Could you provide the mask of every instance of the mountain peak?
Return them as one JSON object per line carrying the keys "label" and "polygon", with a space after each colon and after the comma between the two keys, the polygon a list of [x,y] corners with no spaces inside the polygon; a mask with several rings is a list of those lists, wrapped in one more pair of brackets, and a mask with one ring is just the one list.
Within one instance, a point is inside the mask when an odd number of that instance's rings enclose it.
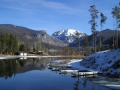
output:
{"label": "mountain peak", "polygon": [[72,29],[68,29],[64,31],[66,31],[66,36],[70,36],[75,35],[76,30]]}
{"label": "mountain peak", "polygon": [[75,37],[75,32],[78,31],[80,33],[84,33],[79,31],[80,30],[70,29],[64,29],[66,30],[61,30],[53,33],[52,36],[64,35],[63,34],[66,36],[69,36],[74,35]]}
{"label": "mountain peak", "polygon": [[74,42],[76,38],[75,37],[75,33],[77,30],[80,34],[80,37],[84,36],[86,34],[78,30],[72,29],[64,29],[66,30],[61,30],[56,32],[52,34],[53,37],[61,40],[67,43],[73,43]]}
{"label": "mountain peak", "polygon": [[84,33],[79,31],[80,30],[70,29],[66,29],[65,32],[66,32],[66,36],[75,36],[75,32],[78,31],[80,33]]}

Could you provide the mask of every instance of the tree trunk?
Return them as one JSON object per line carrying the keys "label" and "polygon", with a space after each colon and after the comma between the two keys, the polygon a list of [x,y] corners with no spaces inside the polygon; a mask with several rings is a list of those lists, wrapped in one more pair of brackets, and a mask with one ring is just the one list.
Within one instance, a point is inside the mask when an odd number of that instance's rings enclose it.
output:
{"label": "tree trunk", "polygon": [[118,31],[117,28],[118,30],[117,26],[118,22],[117,24],[117,17],[116,19],[116,48],[118,48]]}
{"label": "tree trunk", "polygon": [[79,57],[80,55],[80,40],[79,42]]}
{"label": "tree trunk", "polygon": [[95,30],[94,39],[94,44],[95,54],[96,52],[96,32]]}
{"label": "tree trunk", "polygon": [[101,27],[100,38],[100,51],[102,47],[102,24],[101,22]]}

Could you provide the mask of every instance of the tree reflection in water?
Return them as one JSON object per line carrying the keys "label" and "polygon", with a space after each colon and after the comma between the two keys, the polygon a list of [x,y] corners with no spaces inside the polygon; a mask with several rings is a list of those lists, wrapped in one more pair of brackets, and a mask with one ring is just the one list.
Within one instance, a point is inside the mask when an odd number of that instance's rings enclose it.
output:
{"label": "tree reflection in water", "polygon": [[79,81],[75,81],[77,82],[73,85],[75,85],[74,90],[79,90],[79,86],[80,82]]}
{"label": "tree reflection in water", "polygon": [[87,83],[87,78],[84,78],[82,85],[84,86],[84,89],[86,87]]}
{"label": "tree reflection in water", "polygon": [[0,60],[0,77],[4,77],[6,79],[10,78],[10,76],[11,78],[13,74],[15,76],[17,72],[18,67],[18,63],[15,63],[18,61],[14,60]]}
{"label": "tree reflection in water", "polygon": [[[85,89],[89,87],[90,90],[96,90],[100,90],[100,86],[95,84],[95,83],[90,82],[89,79],[90,78],[92,77],[81,76],[77,76],[79,77],[73,77],[77,79],[77,80],[74,85],[74,90],[78,90],[82,89],[82,90],[84,89],[87,90]],[[93,77],[94,79],[94,76]],[[96,87],[95,88],[95,86],[96,86]],[[91,88],[92,89],[90,89],[90,88]]]}
{"label": "tree reflection in water", "polygon": [[22,67],[24,67],[27,62],[26,60],[19,60],[19,65]]}
{"label": "tree reflection in water", "polygon": [[51,61],[47,59],[49,58],[30,58],[28,59],[21,59],[23,60],[19,59],[12,59],[4,60],[0,60],[0,77],[2,77],[6,79],[11,78],[14,74],[14,77],[17,73],[21,73],[32,70],[43,70],[47,67],[45,66]]}
{"label": "tree reflection in water", "polygon": [[76,76],[77,80],[74,85],[74,87],[75,85],[74,90],[80,90],[79,87],[80,83],[84,88],[87,86],[87,78],[83,78],[82,76],[82,79],[79,75],[77,78]]}

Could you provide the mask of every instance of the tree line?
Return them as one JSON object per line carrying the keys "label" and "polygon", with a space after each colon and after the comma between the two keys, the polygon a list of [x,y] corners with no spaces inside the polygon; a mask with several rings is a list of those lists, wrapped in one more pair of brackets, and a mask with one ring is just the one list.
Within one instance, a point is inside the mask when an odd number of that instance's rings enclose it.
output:
{"label": "tree line", "polygon": [[15,53],[20,51],[21,52],[36,52],[43,51],[47,52],[46,48],[42,42],[36,43],[38,42],[34,43],[33,44],[32,42],[33,46],[28,45],[19,41],[17,37],[12,34],[5,33],[7,34],[0,34],[0,54],[7,54],[11,55],[15,54]]}
{"label": "tree line", "polygon": [[17,38],[17,37],[11,34],[5,33],[7,34],[1,34],[0,37],[0,53],[3,54],[9,54],[10,55],[11,54],[12,55],[16,52],[20,51],[25,52],[27,51],[27,45],[25,44],[20,44],[20,42]]}
{"label": "tree line", "polygon": [[1,34],[0,37],[0,50],[1,54],[12,54],[17,51],[18,51],[19,47],[18,46],[18,40],[16,36],[14,36],[11,34],[5,33],[7,34]]}

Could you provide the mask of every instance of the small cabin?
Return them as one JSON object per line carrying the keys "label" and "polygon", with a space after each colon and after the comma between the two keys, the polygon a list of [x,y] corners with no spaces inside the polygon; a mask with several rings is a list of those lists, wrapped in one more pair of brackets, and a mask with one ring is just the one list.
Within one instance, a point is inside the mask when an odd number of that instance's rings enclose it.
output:
{"label": "small cabin", "polygon": [[37,55],[38,54],[43,55],[43,51],[38,51]]}
{"label": "small cabin", "polygon": [[17,52],[13,54],[16,55],[25,56],[29,55],[27,53],[23,52]]}

